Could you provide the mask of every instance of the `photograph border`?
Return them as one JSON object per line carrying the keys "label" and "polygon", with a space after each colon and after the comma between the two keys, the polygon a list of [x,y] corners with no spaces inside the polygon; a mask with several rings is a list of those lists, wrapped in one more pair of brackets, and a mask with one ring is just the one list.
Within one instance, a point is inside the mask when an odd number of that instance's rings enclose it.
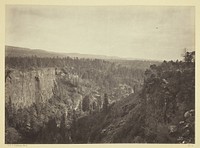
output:
{"label": "photograph border", "polygon": [[[121,147],[143,147],[147,146],[156,148],[157,147],[172,147],[170,148],[177,147],[175,148],[182,147],[200,147],[200,138],[199,134],[200,126],[196,126],[200,124],[199,111],[200,106],[198,98],[200,96],[198,91],[199,85],[199,75],[198,71],[199,67],[199,49],[200,45],[198,41],[200,40],[200,1],[196,0],[139,0],[100,0],[44,0],[1,0],[0,3],[0,49],[1,47],[0,53],[0,57],[1,61],[0,63],[1,69],[0,67],[1,72],[0,77],[2,83],[0,87],[1,91],[1,97],[2,101],[0,107],[1,118],[0,129],[1,132],[0,137],[0,147],[36,147],[34,146],[41,147],[67,147],[65,146],[72,147],[86,147],[90,146],[95,147],[107,147],[114,146],[118,148]],[[83,6],[108,6],[106,5],[113,6],[133,5],[148,6],[195,6],[195,50],[196,56],[195,61],[196,59],[195,66],[195,122],[195,144],[66,144],[10,144],[5,144],[5,9],[6,5],[63,5],[70,6],[74,5]]]}

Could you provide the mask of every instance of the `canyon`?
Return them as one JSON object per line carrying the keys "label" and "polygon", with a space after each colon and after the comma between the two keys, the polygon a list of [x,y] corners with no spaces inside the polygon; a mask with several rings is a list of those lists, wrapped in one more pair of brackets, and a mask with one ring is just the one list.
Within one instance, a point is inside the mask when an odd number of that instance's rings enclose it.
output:
{"label": "canyon", "polygon": [[[194,143],[195,127],[195,62],[190,59],[183,61],[164,61],[163,63],[150,65],[148,69],[138,68],[138,61],[130,61],[125,63],[121,61],[113,62],[97,59],[88,59],[49,57],[50,58],[33,56],[26,57],[16,57],[6,56],[5,83],[5,129],[6,143],[43,144],[57,144],[102,143]],[[141,61],[139,65],[146,64],[146,62]]]}

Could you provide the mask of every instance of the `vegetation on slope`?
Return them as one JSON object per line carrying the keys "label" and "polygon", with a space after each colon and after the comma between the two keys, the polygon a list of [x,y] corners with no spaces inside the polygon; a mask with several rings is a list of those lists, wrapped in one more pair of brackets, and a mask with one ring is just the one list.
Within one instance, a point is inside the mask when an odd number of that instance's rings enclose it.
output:
{"label": "vegetation on slope", "polygon": [[[115,103],[114,105],[110,106],[107,112],[102,112],[99,114],[82,118],[78,120],[79,127],[75,130],[79,138],[75,138],[75,142],[82,143],[100,143],[104,142],[113,143],[175,143],[194,143],[194,126],[195,118],[194,114],[195,102],[195,71],[194,52],[190,53],[186,53],[185,60],[184,62],[180,61],[173,62],[173,61],[168,62],[164,61],[160,66],[152,65],[145,73],[146,76],[144,85],[141,91]],[[86,130],[83,133],[78,131],[82,129]],[[81,138],[84,137],[85,141]]]}
{"label": "vegetation on slope", "polygon": [[[59,83],[68,89],[77,87],[76,91],[85,86],[99,87],[102,94],[113,92],[115,88],[120,84],[126,84],[134,88],[137,84],[140,85],[143,80],[145,80],[142,89],[138,89],[127,97],[118,101],[109,104],[108,100],[112,97],[112,93],[103,96],[104,101],[103,106],[100,110],[91,112],[82,116],[77,112],[72,111],[69,113],[70,117],[66,117],[66,113],[61,109],[63,104],[67,103],[65,99],[61,98],[57,94],[45,104],[36,106],[31,106],[26,112],[25,109],[14,111],[11,102],[7,104],[6,113],[7,120],[6,137],[6,143],[194,143],[194,126],[195,118],[194,114],[195,108],[195,67],[194,52],[191,53],[187,52],[184,61],[165,61],[160,65],[151,65],[149,69],[145,71],[144,75],[137,70],[101,60],[96,60],[64,58],[49,58],[27,57],[22,58],[16,57],[7,57],[6,62],[8,68],[19,68],[23,70],[41,67],[56,67],[65,73],[69,73],[80,76],[84,83],[80,83],[80,81],[73,81],[59,77]],[[86,95],[82,106],[84,112],[90,111],[88,104],[90,97]],[[25,121],[30,119],[30,125]],[[61,118],[59,125],[57,118]],[[56,112],[50,114],[52,110]],[[73,94],[75,89],[70,92]],[[30,118],[26,116],[31,114]],[[116,100],[117,95],[114,95]],[[42,112],[41,108],[45,109]],[[30,65],[26,63],[29,61]]]}

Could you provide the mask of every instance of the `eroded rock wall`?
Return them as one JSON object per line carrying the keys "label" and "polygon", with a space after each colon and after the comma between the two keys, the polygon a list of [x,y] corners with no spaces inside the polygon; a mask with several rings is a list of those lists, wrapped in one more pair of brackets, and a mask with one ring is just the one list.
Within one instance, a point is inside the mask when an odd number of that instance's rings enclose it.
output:
{"label": "eroded rock wall", "polygon": [[9,75],[6,79],[5,90],[6,104],[10,99],[12,103],[16,108],[21,108],[30,106],[31,105],[37,101],[41,103],[42,103],[49,99],[53,94],[52,90],[54,86],[55,80],[55,68],[43,68],[41,69],[29,70],[25,71],[17,70],[12,70]]}

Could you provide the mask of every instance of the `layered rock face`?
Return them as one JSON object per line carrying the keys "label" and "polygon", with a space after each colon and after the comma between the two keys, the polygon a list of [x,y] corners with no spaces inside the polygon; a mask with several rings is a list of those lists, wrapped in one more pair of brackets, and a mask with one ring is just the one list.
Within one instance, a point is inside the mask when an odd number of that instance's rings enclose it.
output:
{"label": "layered rock face", "polygon": [[8,107],[9,102],[15,110],[27,108],[29,110],[30,106],[34,106],[35,110],[41,110],[40,114],[44,114],[41,109],[48,110],[47,116],[55,115],[59,120],[64,113],[70,121],[74,112],[80,116],[86,115],[94,111],[98,111],[102,108],[103,100],[101,96],[98,91],[95,91],[96,87],[86,80],[81,79],[77,74],[73,74],[62,69],[52,68],[39,68],[41,69],[23,70],[11,69],[7,70],[6,75],[6,83],[5,87],[6,103]]}
{"label": "layered rock face", "polygon": [[[87,111],[92,110],[98,106],[98,109],[102,107],[102,103],[100,95],[96,91],[92,91],[92,86],[89,86],[85,81],[81,79],[75,74],[67,74],[60,70],[53,68],[42,68],[38,69],[24,71],[18,70],[10,70],[9,74],[7,74],[6,79],[5,91],[6,99],[6,105],[10,100],[13,106],[17,109],[31,106],[32,104],[45,103],[49,100],[56,100],[56,97],[64,101],[67,110],[73,110],[82,111],[82,103],[84,97],[89,97],[88,105],[89,107]],[[79,87],[78,85],[79,82]]]}
{"label": "layered rock face", "polygon": [[12,70],[9,74],[6,79],[5,92],[6,102],[7,104],[10,99],[12,103],[17,109],[27,107],[37,102],[43,103],[53,96],[51,95],[53,95],[52,89],[54,88],[55,78],[56,80],[55,72],[55,68],[41,68],[43,69],[39,69],[24,71],[16,70]]}

